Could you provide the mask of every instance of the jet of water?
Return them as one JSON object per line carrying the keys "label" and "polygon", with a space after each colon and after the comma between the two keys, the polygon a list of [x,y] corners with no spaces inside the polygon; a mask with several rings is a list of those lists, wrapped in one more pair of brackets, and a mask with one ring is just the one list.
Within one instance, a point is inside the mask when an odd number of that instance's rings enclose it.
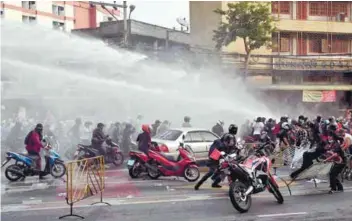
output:
{"label": "jet of water", "polygon": [[2,53],[2,79],[10,79],[13,83],[3,91],[2,102],[13,99],[20,99],[30,101],[33,110],[44,102],[44,107],[54,113],[59,118],[68,118],[73,119],[77,117],[88,116],[98,121],[110,121],[125,120],[129,117],[133,118],[138,114],[143,114],[145,122],[151,122],[156,119],[172,121],[174,127],[180,126],[184,116],[191,116],[193,125],[209,127],[220,119],[228,123],[242,123],[246,118],[252,119],[256,116],[273,116],[265,105],[254,98],[240,79],[235,79],[211,70],[199,70],[185,69],[181,67],[171,67],[166,64],[145,60],[147,56],[119,49],[114,49],[106,45],[102,41],[82,38],[43,27],[26,25],[7,21],[3,21],[1,25],[2,37],[1,45]]}

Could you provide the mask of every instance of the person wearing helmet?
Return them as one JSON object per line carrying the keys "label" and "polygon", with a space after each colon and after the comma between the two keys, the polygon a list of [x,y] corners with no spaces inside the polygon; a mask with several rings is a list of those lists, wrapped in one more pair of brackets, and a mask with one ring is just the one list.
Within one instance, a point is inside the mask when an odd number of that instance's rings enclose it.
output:
{"label": "person wearing helmet", "polygon": [[139,151],[143,152],[147,155],[148,155],[149,149],[151,145],[151,131],[149,125],[145,124],[143,125],[142,126],[142,130],[143,132],[139,134],[136,141],[138,142],[138,147]]}
{"label": "person wearing helmet", "polygon": [[279,137],[279,145],[280,147],[284,147],[285,148],[289,146],[289,140],[288,133],[290,129],[290,127],[288,123],[287,122],[283,122],[280,128],[280,130],[278,134],[277,135],[278,139]]}
{"label": "person wearing helmet", "polygon": [[92,145],[93,148],[99,151],[100,155],[105,156],[106,152],[104,148],[103,149],[103,144],[109,136],[107,135],[105,135],[104,130],[105,125],[102,123],[98,123],[96,129],[93,130],[92,137],[91,141]]}
{"label": "person wearing helmet", "polygon": [[315,120],[313,124],[311,125],[312,139],[310,147],[310,149],[315,145],[319,143],[320,143],[321,139],[321,123],[322,117],[319,115],[318,115]]}
{"label": "person wearing helmet", "polygon": [[262,118],[260,117],[258,117],[255,124],[254,123],[253,130],[253,135],[256,141],[259,141],[260,140],[260,136],[262,132],[263,131],[265,126],[263,122],[262,123]]}
{"label": "person wearing helmet", "polygon": [[[28,133],[25,139],[24,144],[27,146],[25,147],[27,151],[29,156],[31,156],[31,158],[33,158],[36,163],[36,169],[40,171],[41,171],[41,161],[40,152],[41,148],[44,148],[41,142],[43,138],[43,125],[40,123],[38,123],[34,129]],[[40,180],[42,178],[41,173],[39,176]]]}
{"label": "person wearing helmet", "polygon": [[238,130],[238,126],[235,124],[231,124],[228,129],[228,133],[234,136],[234,138],[237,134]]}
{"label": "person wearing helmet", "polygon": [[205,174],[195,186],[195,190],[198,190],[201,185],[209,178],[211,177],[213,178],[213,182],[212,187],[215,188],[220,188],[222,187],[218,184],[222,181],[221,180],[217,173],[216,175],[215,173],[217,170],[219,164],[219,160],[215,160],[210,158],[212,152],[216,149],[221,152],[225,152],[225,154],[229,154],[232,149],[234,145],[235,140],[234,136],[228,133],[229,134],[225,134],[222,138],[215,140],[209,149],[209,153],[208,154],[209,158],[207,166],[209,167],[209,171]]}
{"label": "person wearing helmet", "polygon": [[184,117],[184,123],[183,121],[182,127],[192,127],[190,123],[191,118],[187,116]]}
{"label": "person wearing helmet", "polygon": [[218,122],[217,120],[216,126],[215,124],[212,128],[212,132],[219,136],[220,137],[224,134],[224,130],[223,128],[224,122],[220,120]]}

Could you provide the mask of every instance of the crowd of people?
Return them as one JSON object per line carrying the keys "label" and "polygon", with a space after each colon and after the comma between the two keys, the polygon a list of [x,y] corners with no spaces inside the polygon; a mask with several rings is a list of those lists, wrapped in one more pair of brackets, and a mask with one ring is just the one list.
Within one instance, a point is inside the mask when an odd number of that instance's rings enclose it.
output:
{"label": "crowd of people", "polygon": [[[303,171],[313,164],[313,160],[317,159],[327,153],[331,153],[331,159],[335,157],[339,159],[335,164],[330,175],[331,184],[331,191],[339,191],[343,190],[342,184],[338,181],[337,176],[341,171],[346,163],[345,152],[352,153],[352,123],[351,114],[349,111],[345,117],[336,118],[332,117],[325,119],[321,116],[316,116],[314,120],[302,115],[296,119],[292,119],[287,116],[282,116],[278,122],[273,118],[258,117],[252,122],[248,120],[238,129],[237,125],[231,124],[227,133],[224,129],[224,122],[220,120],[210,129],[221,138],[217,139],[209,150],[211,151],[215,148],[224,148],[228,153],[229,147],[236,147],[236,140],[237,131],[239,132],[238,136],[242,137],[247,143],[256,142],[265,142],[262,140],[268,138],[277,144],[275,148],[283,150],[290,148],[304,148],[308,147],[315,151],[308,151],[303,154],[303,161],[302,166],[291,174],[292,179],[296,177]],[[162,122],[158,119],[151,125],[141,124],[142,117],[140,114],[135,122],[126,122],[122,123],[118,122],[112,123],[107,127],[102,123],[98,123],[95,129],[93,122],[89,121],[84,122],[79,117],[75,120],[74,124],[69,127],[64,121],[52,124],[37,124],[35,127],[35,121],[31,119],[23,121],[3,120],[2,123],[1,132],[5,146],[14,150],[24,146],[23,141],[25,139],[26,148],[29,154],[35,155],[39,155],[40,148],[38,148],[41,139],[46,136],[51,136],[70,146],[75,146],[79,143],[89,145],[98,150],[103,156],[105,152],[102,145],[108,137],[114,142],[119,144],[123,152],[126,154],[131,150],[132,146],[142,151],[147,153],[151,144],[151,137],[164,132],[171,127],[170,122],[166,120]],[[214,166],[210,166],[211,170],[201,180],[196,188],[197,190],[202,183],[214,174]],[[192,127],[190,117],[186,116],[181,127]],[[220,182],[216,178],[212,187],[218,187]],[[216,165],[216,162],[212,162],[208,165]]]}

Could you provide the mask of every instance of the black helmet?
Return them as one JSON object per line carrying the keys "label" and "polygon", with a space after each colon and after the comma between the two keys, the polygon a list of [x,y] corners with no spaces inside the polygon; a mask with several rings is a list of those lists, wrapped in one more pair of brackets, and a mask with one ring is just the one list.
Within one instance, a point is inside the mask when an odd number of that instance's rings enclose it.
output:
{"label": "black helmet", "polygon": [[228,145],[234,144],[235,140],[234,136],[231,134],[228,133],[224,135],[221,139],[223,143],[230,144]]}
{"label": "black helmet", "polygon": [[184,118],[184,122],[190,122],[190,117],[189,116],[185,116]]}
{"label": "black helmet", "polygon": [[38,123],[35,128],[35,130],[39,132],[43,131],[43,125],[40,123]]}
{"label": "black helmet", "polygon": [[238,126],[234,124],[231,124],[228,129],[229,133],[229,134],[234,135],[236,135],[238,130]]}
{"label": "black helmet", "polygon": [[103,128],[105,125],[102,123],[98,123],[97,126],[99,128]]}

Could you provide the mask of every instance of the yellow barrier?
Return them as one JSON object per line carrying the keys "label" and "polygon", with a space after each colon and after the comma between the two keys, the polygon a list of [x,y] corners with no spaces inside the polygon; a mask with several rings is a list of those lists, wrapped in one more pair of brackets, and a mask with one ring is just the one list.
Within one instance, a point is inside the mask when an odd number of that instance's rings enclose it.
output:
{"label": "yellow barrier", "polygon": [[110,205],[109,203],[103,202],[103,193],[105,186],[105,171],[104,156],[99,156],[97,157],[80,160],[68,162],[66,165],[67,169],[66,176],[66,201],[70,208],[70,214],[59,217],[59,219],[72,216],[78,217],[84,220],[84,217],[74,214],[73,213],[73,206],[75,203],[95,195],[100,194],[100,201],[92,204],[101,203],[105,204]]}

